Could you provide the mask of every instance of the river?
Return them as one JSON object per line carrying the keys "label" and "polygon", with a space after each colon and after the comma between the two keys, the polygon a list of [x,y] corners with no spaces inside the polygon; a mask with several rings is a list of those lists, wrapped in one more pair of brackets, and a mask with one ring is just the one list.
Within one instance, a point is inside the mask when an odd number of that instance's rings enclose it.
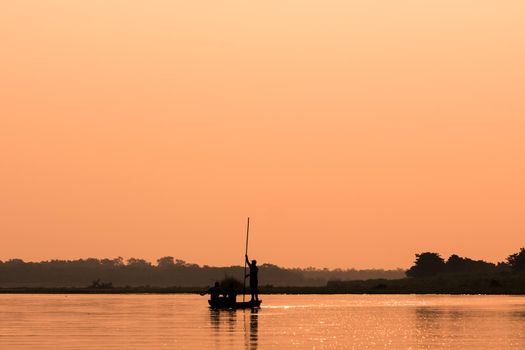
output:
{"label": "river", "polygon": [[263,295],[263,308],[256,311],[213,311],[208,308],[205,297],[181,294],[177,295],[0,295],[0,349],[205,349],[209,348],[242,349],[285,349],[289,348],[314,349],[525,349],[525,297],[519,296],[375,295]]}

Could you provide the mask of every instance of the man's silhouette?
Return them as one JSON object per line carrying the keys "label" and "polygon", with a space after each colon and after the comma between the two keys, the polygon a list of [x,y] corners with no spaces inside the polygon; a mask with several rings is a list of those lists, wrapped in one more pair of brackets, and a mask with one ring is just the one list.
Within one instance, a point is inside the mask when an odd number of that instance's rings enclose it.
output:
{"label": "man's silhouette", "polygon": [[250,285],[251,300],[259,300],[258,297],[258,272],[259,268],[257,266],[256,260],[252,260],[250,264],[250,262],[247,255],[245,257],[250,270],[246,277],[250,277],[249,283]]}
{"label": "man's silhouette", "polygon": [[[215,282],[214,286],[210,288],[207,292],[208,293],[210,294],[210,300],[218,300],[220,299],[220,295],[224,293],[223,292],[220,286],[219,282]],[[200,294],[202,295],[206,294],[206,292],[204,292]]]}

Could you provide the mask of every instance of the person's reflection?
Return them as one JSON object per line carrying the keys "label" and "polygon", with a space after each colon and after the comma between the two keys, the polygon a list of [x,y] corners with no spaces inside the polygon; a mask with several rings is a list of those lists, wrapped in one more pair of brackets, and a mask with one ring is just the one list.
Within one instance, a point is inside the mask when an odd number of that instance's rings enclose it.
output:
{"label": "person's reflection", "polygon": [[213,330],[213,338],[215,342],[215,347],[218,347],[220,344],[220,311],[218,310],[210,309],[210,325]]}
{"label": "person's reflection", "polygon": [[235,332],[236,324],[236,314],[237,314],[235,310],[227,310],[228,316],[227,320],[228,324],[228,331],[229,333],[233,333]]}
{"label": "person's reflection", "polygon": [[258,345],[258,309],[253,309],[251,310],[250,319],[250,324],[249,331],[250,329],[249,344],[249,348],[252,349],[257,349]]}
{"label": "person's reflection", "polygon": [[220,328],[220,310],[210,309],[210,322],[211,326],[214,330],[214,331],[218,332]]}
{"label": "person's reflection", "polygon": [[237,314],[235,310],[222,310],[210,309],[210,325],[214,332],[214,336],[217,347],[222,341],[227,341],[233,346],[235,342],[236,324],[236,320]]}

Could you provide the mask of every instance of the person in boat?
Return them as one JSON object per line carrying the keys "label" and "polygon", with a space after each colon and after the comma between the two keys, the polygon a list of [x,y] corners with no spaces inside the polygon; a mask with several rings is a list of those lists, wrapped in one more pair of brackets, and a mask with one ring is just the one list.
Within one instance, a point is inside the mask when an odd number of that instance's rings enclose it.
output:
{"label": "person in boat", "polygon": [[221,297],[221,294],[224,294],[220,286],[219,282],[215,282],[214,286],[212,287],[206,292],[201,293],[201,295],[210,294],[210,300],[214,301],[218,301]]}
{"label": "person in boat", "polygon": [[237,290],[236,292],[235,287],[233,282],[231,282],[226,292],[226,299],[229,304],[234,305],[236,304]]}
{"label": "person in boat", "polygon": [[245,255],[247,265],[249,266],[249,273],[244,277],[249,277],[250,290],[251,296],[251,301],[257,301],[259,300],[258,295],[258,272],[259,268],[258,268],[256,260],[252,260],[250,264],[250,261],[247,255]]}

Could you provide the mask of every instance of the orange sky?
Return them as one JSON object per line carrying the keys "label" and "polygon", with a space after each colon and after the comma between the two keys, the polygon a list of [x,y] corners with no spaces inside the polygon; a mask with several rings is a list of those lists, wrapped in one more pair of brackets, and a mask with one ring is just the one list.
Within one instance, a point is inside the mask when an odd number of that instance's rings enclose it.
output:
{"label": "orange sky", "polygon": [[18,257],[28,260],[59,258],[135,256],[150,259],[170,255],[201,264],[220,265],[243,264],[245,217],[251,215],[253,222],[251,250],[260,261],[287,266],[370,267],[408,267],[415,253],[428,250],[499,261],[525,244],[525,2],[521,0],[293,1],[288,0],[250,1],[27,0],[1,2],[0,11],[0,259]]}

